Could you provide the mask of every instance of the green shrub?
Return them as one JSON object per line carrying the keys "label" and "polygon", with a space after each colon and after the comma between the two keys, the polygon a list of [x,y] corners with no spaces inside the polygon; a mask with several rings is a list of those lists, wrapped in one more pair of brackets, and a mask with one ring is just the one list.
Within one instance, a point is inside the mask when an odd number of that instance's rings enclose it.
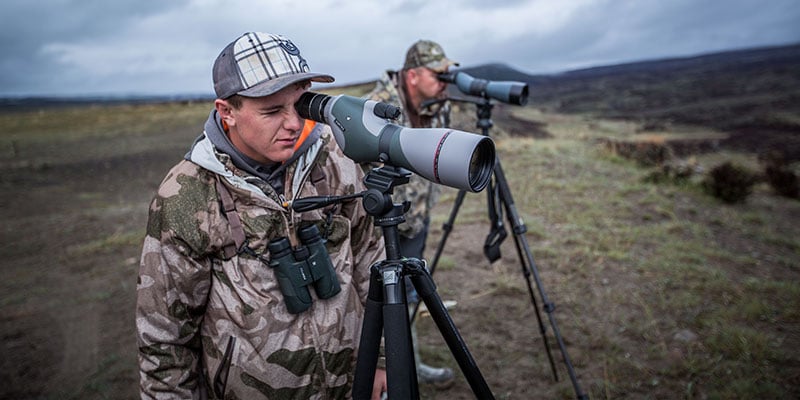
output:
{"label": "green shrub", "polygon": [[728,203],[733,203],[744,202],[751,193],[754,185],[758,180],[756,176],[743,166],[727,161],[711,169],[706,177],[704,181],[704,187],[711,195]]}
{"label": "green shrub", "polygon": [[795,199],[800,198],[800,180],[795,172],[789,168],[784,156],[778,152],[772,152],[760,157],[765,166],[764,172],[765,178],[772,189],[779,195]]}

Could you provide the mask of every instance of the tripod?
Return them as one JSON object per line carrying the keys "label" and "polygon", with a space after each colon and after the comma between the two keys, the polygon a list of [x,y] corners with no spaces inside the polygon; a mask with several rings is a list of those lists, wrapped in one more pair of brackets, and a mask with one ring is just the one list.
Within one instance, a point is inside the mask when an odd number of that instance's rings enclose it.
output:
{"label": "tripod", "polygon": [[437,293],[435,285],[423,262],[415,258],[401,258],[397,225],[406,220],[403,215],[407,206],[393,203],[391,196],[394,187],[408,182],[411,172],[402,168],[386,165],[369,172],[365,178],[366,192],[347,196],[327,196],[298,199],[292,203],[292,208],[298,211],[307,211],[347,199],[362,197],[362,204],[368,214],[374,217],[374,224],[382,228],[387,258],[371,266],[369,289],[367,298],[353,386],[353,399],[370,399],[379,355],[381,339],[383,332],[387,375],[389,399],[418,399],[419,395],[404,277],[408,276],[423,301],[477,398],[482,399],[494,399],[493,395]]}
{"label": "tripod", "polygon": [[[500,258],[500,244],[508,236],[502,220],[502,216],[504,208],[513,231],[517,251],[521,264],[522,272],[525,277],[528,290],[544,343],[546,351],[555,380],[559,380],[557,372],[546,334],[546,329],[539,311],[531,280],[531,275],[535,282],[546,313],[558,344],[575,392],[578,399],[588,399],[587,395],[583,393],[552,313],[555,308],[554,303],[550,302],[545,292],[535,263],[530,251],[525,235],[527,229],[518,213],[502,168],[499,157],[495,161],[493,172],[493,181],[487,189],[488,201],[488,211],[492,227],[484,245],[484,253],[491,263]],[[429,273],[433,274],[466,193],[464,190],[459,190],[447,222],[443,223],[443,235],[435,253]],[[487,136],[492,125],[491,116],[492,105],[488,97],[484,97],[482,102],[473,102],[477,107],[477,127],[481,128],[483,136]],[[412,314],[412,322],[418,310],[418,304]]]}

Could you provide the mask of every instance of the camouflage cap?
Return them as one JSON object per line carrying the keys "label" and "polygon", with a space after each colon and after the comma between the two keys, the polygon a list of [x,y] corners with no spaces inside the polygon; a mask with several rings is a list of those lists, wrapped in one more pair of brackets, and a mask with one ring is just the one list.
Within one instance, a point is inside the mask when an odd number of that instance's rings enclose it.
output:
{"label": "camouflage cap", "polygon": [[419,40],[410,47],[407,52],[403,69],[409,69],[419,67],[426,67],[437,72],[445,72],[451,66],[458,66],[459,63],[449,59],[445,55],[444,51],[440,45],[430,40]]}

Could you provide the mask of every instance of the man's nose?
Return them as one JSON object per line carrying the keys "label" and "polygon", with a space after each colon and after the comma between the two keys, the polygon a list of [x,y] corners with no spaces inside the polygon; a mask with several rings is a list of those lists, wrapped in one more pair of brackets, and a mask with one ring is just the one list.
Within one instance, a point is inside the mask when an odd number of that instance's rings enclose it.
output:
{"label": "man's nose", "polygon": [[303,126],[305,121],[298,113],[295,107],[291,107],[289,114],[287,117],[285,125],[287,129],[292,130],[300,130]]}

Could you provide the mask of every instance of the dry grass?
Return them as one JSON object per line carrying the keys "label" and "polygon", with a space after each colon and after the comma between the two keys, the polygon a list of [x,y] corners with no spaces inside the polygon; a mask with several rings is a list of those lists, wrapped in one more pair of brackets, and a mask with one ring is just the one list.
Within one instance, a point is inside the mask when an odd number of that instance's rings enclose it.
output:
{"label": "dry grass", "polygon": [[[595,144],[598,137],[636,135],[636,124],[549,113],[532,107],[511,110],[517,117],[543,124],[551,139],[535,139],[503,133],[494,138],[546,294],[556,306],[554,314],[584,391],[595,398],[800,398],[800,243],[800,202],[774,195],[765,185],[757,185],[745,204],[725,205],[703,193],[694,179],[680,184],[652,184],[643,180],[650,171]],[[2,123],[16,127],[0,136],[0,182],[3,225],[0,250],[5,278],[0,285],[0,314],[3,343],[1,398],[136,398],[136,378],[133,308],[137,261],[148,200],[169,166],[184,154],[208,113],[208,104],[169,104],[48,111],[24,115],[2,114]],[[434,277],[442,298],[459,301],[450,313],[497,398],[574,398],[574,392],[545,316],[549,342],[562,381],[554,382],[511,236],[503,244],[503,258],[490,266],[481,249],[488,228],[484,193],[467,195]],[[423,358],[429,363],[456,366],[430,319],[421,319],[419,327]],[[448,188],[436,208],[427,254],[432,257],[456,193]],[[467,384],[461,378],[446,392],[423,386],[424,398],[474,398]],[[756,164],[755,154],[718,152],[696,156],[699,164],[708,166],[727,159]],[[503,131],[503,120],[495,120],[498,131]]]}
{"label": "dry grass", "polygon": [[[695,180],[680,184],[654,185],[643,180],[649,170],[597,146],[595,139],[612,134],[622,138],[635,132],[630,123],[542,113],[533,109],[522,109],[515,114],[545,122],[554,139],[540,140],[517,137],[497,139],[497,149],[518,210],[528,226],[527,238],[544,277],[543,287],[558,306],[556,315],[585,391],[593,398],[782,398],[798,396],[798,328],[800,253],[796,238],[800,232],[800,203],[775,196],[763,184],[746,204],[728,206],[704,194]],[[473,274],[479,286],[489,286],[491,295],[513,296],[522,306],[528,297],[521,280],[509,280],[508,271],[519,273],[513,248],[505,248],[504,259],[489,268],[484,260],[459,257],[455,268],[436,273],[441,291],[460,299],[473,288],[456,275]],[[507,348],[476,349],[477,357],[500,358],[512,363],[497,371],[490,360],[487,375],[514,374],[520,382],[505,394],[510,398],[521,398],[526,389],[545,398],[575,398],[569,383],[548,383],[547,359],[537,355],[530,366],[516,359],[527,348],[506,343]],[[482,230],[469,238],[477,248],[489,226],[479,223],[481,209],[486,210],[482,195],[468,195],[454,229]],[[470,301],[453,313],[467,316],[466,329],[484,329],[489,336],[502,337],[496,315],[468,311]],[[716,153],[696,156],[702,165],[731,157],[755,163],[755,155]],[[437,208],[436,221],[446,221],[453,197],[445,197]],[[428,248],[435,249],[440,236],[435,231]],[[453,391],[439,393],[437,398],[453,398]],[[479,270],[469,267],[470,263],[486,266]],[[505,318],[519,318],[512,312],[505,312]],[[501,306],[512,307],[514,303],[503,301]],[[470,398],[464,390],[457,398]],[[508,290],[510,283],[516,283],[516,290]],[[459,287],[447,289],[452,281]],[[525,378],[536,375],[535,383]]]}

